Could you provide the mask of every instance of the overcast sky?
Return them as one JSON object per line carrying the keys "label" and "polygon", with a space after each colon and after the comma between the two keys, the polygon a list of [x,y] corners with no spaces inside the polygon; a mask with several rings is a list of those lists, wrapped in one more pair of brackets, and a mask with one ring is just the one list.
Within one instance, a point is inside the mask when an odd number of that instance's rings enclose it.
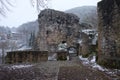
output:
{"label": "overcast sky", "polygon": [[[30,0],[17,0],[13,3],[15,3],[14,6],[15,7],[12,7],[10,12],[7,12],[6,17],[1,17],[0,15],[0,25],[11,27],[17,27],[22,24],[28,22],[33,21],[37,19],[38,13],[35,8],[32,7],[30,3]],[[51,2],[49,2],[49,7],[53,9],[63,11],[76,7],[91,5],[93,6],[97,6],[97,2],[101,0],[51,0]]]}

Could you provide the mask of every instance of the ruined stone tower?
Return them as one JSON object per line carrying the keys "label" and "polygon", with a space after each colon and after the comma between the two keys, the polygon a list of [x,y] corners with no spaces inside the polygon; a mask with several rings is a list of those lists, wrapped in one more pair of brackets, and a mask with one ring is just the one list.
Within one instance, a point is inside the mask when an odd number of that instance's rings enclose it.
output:
{"label": "ruined stone tower", "polygon": [[99,31],[98,47],[98,60],[97,60],[99,64],[101,64],[107,67],[116,68],[120,68],[120,0],[102,0],[102,1],[98,3],[98,9],[99,25],[98,29]]}
{"label": "ruined stone tower", "polygon": [[37,41],[37,43],[39,50],[46,51],[44,50],[52,51],[56,51],[57,49],[58,43],[59,45],[62,41],[66,41],[69,47],[70,46],[74,46],[74,42],[75,43],[78,36],[79,36],[78,31],[79,33],[79,18],[75,15],[62,12],[49,9],[46,9],[42,11],[41,12],[38,17],[39,27],[39,31]]}

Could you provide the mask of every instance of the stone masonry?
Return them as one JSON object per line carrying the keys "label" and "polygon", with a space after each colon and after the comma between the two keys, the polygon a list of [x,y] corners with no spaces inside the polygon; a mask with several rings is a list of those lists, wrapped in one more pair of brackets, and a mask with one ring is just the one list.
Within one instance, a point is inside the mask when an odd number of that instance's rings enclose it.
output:
{"label": "stone masonry", "polygon": [[98,60],[97,60],[99,64],[101,64],[107,67],[116,68],[120,68],[120,0],[102,0],[102,1],[98,3],[98,9],[99,25],[98,29],[99,33],[98,46],[99,53],[98,54]]}
{"label": "stone masonry", "polygon": [[48,52],[46,51],[15,51],[11,52],[8,52],[6,56],[5,62],[10,64],[19,63],[34,63],[43,61],[47,61],[48,59]]}
{"label": "stone masonry", "polygon": [[81,52],[83,57],[88,57],[89,53],[90,55],[89,49],[89,45],[90,47],[89,42],[89,36],[86,34],[82,32],[81,34],[82,42]]}
{"label": "stone masonry", "polygon": [[46,9],[42,11],[41,12],[38,17],[39,27],[39,31],[38,35],[37,40],[38,49],[42,51],[46,51],[45,50],[49,51],[54,52],[56,51],[58,46],[62,41],[66,41],[69,48],[69,46],[74,46],[74,44],[76,41],[76,40],[79,35],[78,33],[79,29],[79,18],[75,15],[62,12],[53,10],[51,9]]}

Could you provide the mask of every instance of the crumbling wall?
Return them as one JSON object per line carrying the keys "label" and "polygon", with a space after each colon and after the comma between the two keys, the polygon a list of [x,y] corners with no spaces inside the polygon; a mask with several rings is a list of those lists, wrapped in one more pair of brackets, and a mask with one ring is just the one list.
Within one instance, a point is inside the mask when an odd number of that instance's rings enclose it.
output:
{"label": "crumbling wall", "polygon": [[17,63],[31,63],[43,61],[47,61],[48,59],[48,52],[46,51],[14,51],[12,52],[8,52],[5,59],[5,62],[8,63],[12,64]]}
{"label": "crumbling wall", "polygon": [[118,68],[120,68],[120,58],[119,60],[120,56],[120,0],[102,0],[102,1],[98,3],[98,9],[99,25],[98,30],[99,34],[98,45],[98,60],[97,58],[98,63],[103,65],[107,67]]}
{"label": "crumbling wall", "polygon": [[78,32],[79,30],[79,18],[76,16],[75,15],[62,12],[49,9],[46,9],[42,11],[41,12],[38,17],[39,27],[39,31],[37,39],[37,42],[39,50],[44,50],[53,51],[57,50],[57,49],[58,43],[59,45],[62,41],[66,41],[68,46],[69,48],[69,46],[73,46],[76,40],[77,36],[79,36]]}
{"label": "crumbling wall", "polygon": [[81,36],[82,40],[82,48],[81,46],[82,50],[81,48],[82,53],[81,51],[83,57],[88,57],[89,53],[90,53],[89,50],[89,45],[90,47],[89,42],[89,36],[87,34],[83,33],[81,33],[82,38]]}

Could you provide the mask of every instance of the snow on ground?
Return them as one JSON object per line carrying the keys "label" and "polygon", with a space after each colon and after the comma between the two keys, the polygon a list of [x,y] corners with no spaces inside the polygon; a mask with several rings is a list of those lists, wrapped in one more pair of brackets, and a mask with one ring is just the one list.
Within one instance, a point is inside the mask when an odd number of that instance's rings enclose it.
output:
{"label": "snow on ground", "polygon": [[79,56],[79,59],[82,60],[83,65],[87,65],[93,68],[93,69],[97,69],[106,73],[112,76],[117,76],[117,73],[120,72],[120,70],[116,69],[110,70],[112,69],[107,69],[101,66],[96,63],[96,56],[93,56],[91,60],[87,59],[89,58],[84,58],[81,56]]}
{"label": "snow on ground", "polygon": [[89,65],[93,68],[103,71],[107,70],[108,69],[104,68],[96,63],[96,56],[92,56],[94,57],[90,60],[87,59],[89,58],[84,58],[81,56],[79,56],[80,60],[82,60],[84,65]]}
{"label": "snow on ground", "polygon": [[1,71],[1,66],[4,68],[11,70],[20,69],[29,68],[35,65],[29,64],[15,64],[13,65],[0,65],[0,69]]}
{"label": "snow on ground", "polygon": [[89,64],[89,62],[88,58],[84,58],[81,56],[79,56],[80,60],[84,61],[83,62],[83,64],[86,64],[84,65]]}
{"label": "snow on ground", "polygon": [[70,60],[70,58],[71,57],[67,56],[67,60]]}
{"label": "snow on ground", "polygon": [[14,65],[9,68],[17,69],[15,68],[19,69],[17,68],[23,68],[32,67],[34,65]]}
{"label": "snow on ground", "polygon": [[0,48],[0,58],[2,55],[2,50]]}
{"label": "snow on ground", "polygon": [[18,49],[18,51],[21,50],[30,50],[31,48],[32,47],[23,46],[23,47]]}
{"label": "snow on ground", "polygon": [[[48,61],[57,61],[57,54],[56,53],[50,56],[48,56]],[[69,56],[67,56],[67,60],[69,60]]]}
{"label": "snow on ground", "polygon": [[11,68],[21,68],[32,67],[34,65],[15,65],[11,66]]}
{"label": "snow on ground", "polygon": [[50,61],[54,61],[55,60],[56,61],[57,60],[56,57],[58,55],[54,54],[52,56],[48,56],[48,60]]}

